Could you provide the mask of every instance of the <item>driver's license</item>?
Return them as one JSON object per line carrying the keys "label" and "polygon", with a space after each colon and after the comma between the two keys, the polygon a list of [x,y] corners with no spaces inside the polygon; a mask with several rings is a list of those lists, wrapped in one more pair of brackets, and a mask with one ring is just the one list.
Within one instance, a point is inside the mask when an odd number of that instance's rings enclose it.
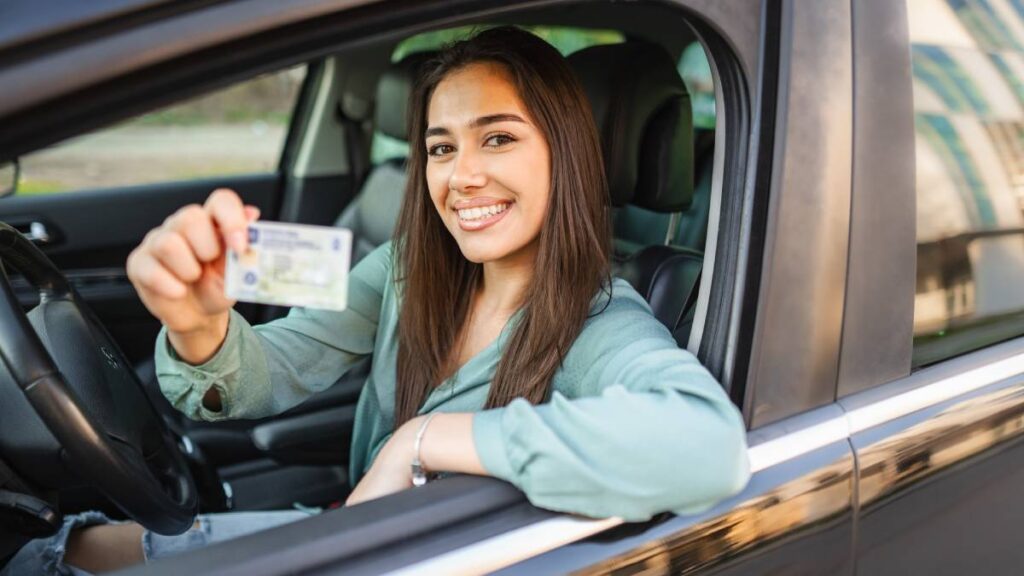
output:
{"label": "driver's license", "polygon": [[277,305],[342,310],[346,307],[352,236],[350,230],[332,227],[264,222],[252,222],[248,229],[249,248],[241,255],[230,249],[227,251],[225,275],[225,294],[229,298],[241,301]]}

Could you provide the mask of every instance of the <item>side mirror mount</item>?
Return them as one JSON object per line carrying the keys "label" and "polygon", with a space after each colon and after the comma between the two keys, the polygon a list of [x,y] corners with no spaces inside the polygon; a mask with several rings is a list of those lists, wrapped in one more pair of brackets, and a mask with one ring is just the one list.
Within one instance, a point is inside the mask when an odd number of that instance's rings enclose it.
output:
{"label": "side mirror mount", "polygon": [[18,183],[20,178],[20,162],[16,159],[11,161],[0,163],[0,199],[12,195],[16,192]]}

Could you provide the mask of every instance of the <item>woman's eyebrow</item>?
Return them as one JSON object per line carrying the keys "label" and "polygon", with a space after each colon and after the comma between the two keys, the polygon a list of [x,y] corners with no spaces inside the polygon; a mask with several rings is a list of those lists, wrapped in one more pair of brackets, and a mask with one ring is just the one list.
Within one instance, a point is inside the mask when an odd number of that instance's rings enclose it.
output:
{"label": "woman's eyebrow", "polygon": [[520,116],[510,113],[503,113],[499,114],[494,114],[480,117],[472,121],[469,125],[472,128],[478,128],[489,124],[508,121],[527,123]]}
{"label": "woman's eyebrow", "polygon": [[[526,123],[526,121],[518,115],[510,113],[503,113],[484,116],[475,119],[468,124],[469,128],[478,128],[490,124],[509,121],[515,122]],[[450,131],[444,127],[429,127],[425,132],[425,138],[436,136],[445,136],[450,135]]]}

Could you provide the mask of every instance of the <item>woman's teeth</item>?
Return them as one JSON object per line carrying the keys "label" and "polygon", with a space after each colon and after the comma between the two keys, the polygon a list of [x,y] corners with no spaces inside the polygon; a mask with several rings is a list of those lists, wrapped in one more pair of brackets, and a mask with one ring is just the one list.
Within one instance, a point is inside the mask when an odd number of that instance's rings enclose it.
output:
{"label": "woman's teeth", "polygon": [[486,218],[504,211],[510,205],[507,203],[493,205],[459,210],[458,213],[460,220],[476,220]]}

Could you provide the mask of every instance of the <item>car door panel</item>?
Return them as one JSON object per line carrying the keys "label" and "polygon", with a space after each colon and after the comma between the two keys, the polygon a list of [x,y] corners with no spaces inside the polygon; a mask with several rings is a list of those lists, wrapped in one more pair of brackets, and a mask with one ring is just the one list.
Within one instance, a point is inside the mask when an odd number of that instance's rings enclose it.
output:
{"label": "car door panel", "polygon": [[1024,480],[1024,444],[1019,437],[1000,448],[963,462],[942,472],[917,486],[870,505],[864,510],[858,524],[858,573],[883,576],[915,573],[937,575],[988,574],[1019,574],[1024,561],[1024,553],[1019,540],[1019,523],[1024,514],[1024,498],[1020,498],[1020,488]]}
{"label": "car door panel", "polygon": [[1024,338],[919,371],[908,378],[841,400],[847,412],[858,461],[858,574],[897,574],[912,571],[931,574],[1016,573],[1024,561],[1024,550],[1019,546],[1016,525],[1024,513],[1024,498],[1018,490],[1024,474]]}
{"label": "car door panel", "polygon": [[529,574],[544,571],[586,574],[631,573],[766,574],[853,574],[854,456],[844,432],[844,417],[839,407],[832,405],[781,421],[748,433],[753,476],[744,491],[703,513],[675,516],[642,529],[622,530],[631,524],[560,548],[506,568],[499,574]]}

